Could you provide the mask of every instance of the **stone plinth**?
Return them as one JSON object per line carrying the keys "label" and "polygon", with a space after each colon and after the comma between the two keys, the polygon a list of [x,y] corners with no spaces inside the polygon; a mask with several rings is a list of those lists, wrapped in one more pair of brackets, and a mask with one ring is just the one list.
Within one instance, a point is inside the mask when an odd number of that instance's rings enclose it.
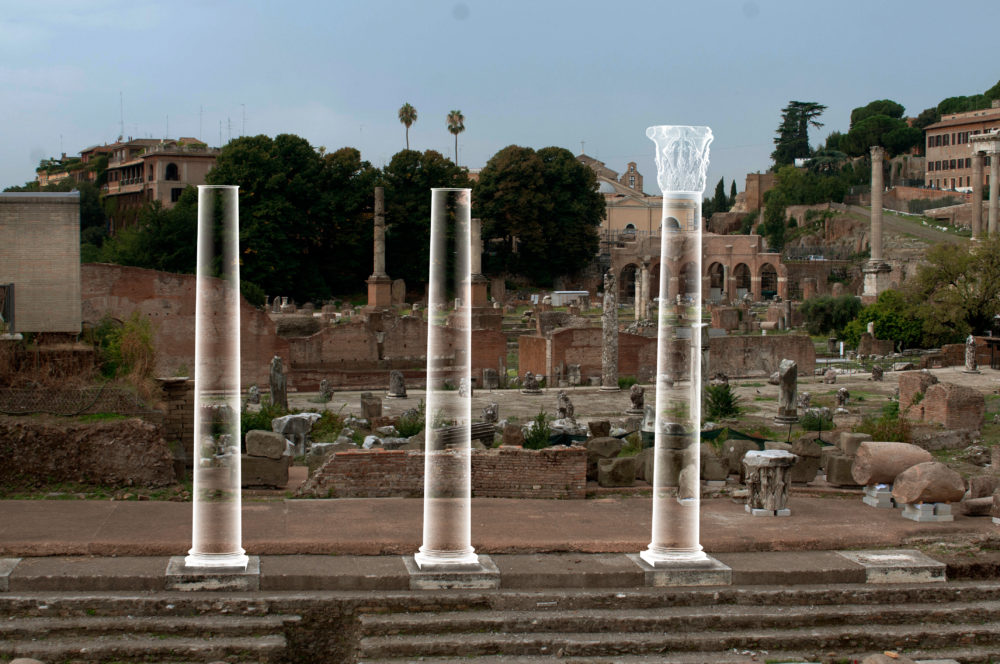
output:
{"label": "stone plinth", "polygon": [[798,456],[783,450],[751,450],[744,455],[743,462],[748,492],[746,507],[754,516],[783,516],[789,514],[787,510],[788,491],[791,480],[789,473]]}

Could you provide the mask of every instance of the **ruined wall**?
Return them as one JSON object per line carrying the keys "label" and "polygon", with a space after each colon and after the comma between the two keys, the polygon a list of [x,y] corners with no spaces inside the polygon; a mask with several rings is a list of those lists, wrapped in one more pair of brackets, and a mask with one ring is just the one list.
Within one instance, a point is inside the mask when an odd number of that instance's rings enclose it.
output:
{"label": "ruined wall", "polygon": [[802,335],[774,335],[770,336],[738,336],[714,337],[709,340],[709,375],[720,372],[732,377],[768,376],[778,370],[781,359],[790,359],[796,362],[799,375],[812,375],[815,370],[815,349],[809,336]]}
{"label": "ruined wall", "polygon": [[[589,376],[600,376],[602,369],[602,349],[603,337],[601,328],[567,328],[554,331],[550,337],[525,336],[519,337],[519,375],[523,376],[526,371],[548,376],[554,375],[557,366],[565,373],[566,365],[577,364],[581,366],[581,375],[585,382]],[[619,332],[618,369],[620,376],[635,376],[642,380],[650,380],[655,372],[656,360],[656,339]]]}
{"label": "ruined wall", "polygon": [[472,376],[477,379],[477,384],[481,383],[482,371],[485,367],[497,370],[499,375],[503,375],[506,371],[507,361],[507,338],[505,334],[496,330],[481,329],[471,331],[472,355],[471,359],[472,369]]}
{"label": "ruined wall", "polygon": [[86,423],[46,420],[31,417],[21,418],[0,418],[0,484],[11,487],[41,483],[77,482],[91,485],[157,487],[174,482],[174,469],[172,455],[157,426],[138,419]]}
{"label": "ruined wall", "polygon": [[[471,459],[472,481],[472,495],[476,497],[531,498],[585,498],[586,452],[584,448],[559,446],[538,451],[512,447],[473,451]],[[336,453],[330,457],[309,481],[311,495],[322,497],[422,497],[425,458],[422,452],[399,450],[360,450]],[[443,453],[437,460],[442,464],[444,477],[452,467],[457,474],[459,454]]]}
{"label": "ruined wall", "polygon": [[[929,372],[917,371],[907,371],[899,374],[898,384],[899,388],[899,407],[901,415],[913,420],[920,421],[924,420],[924,407],[923,398],[928,388],[938,382],[937,378]],[[913,404],[919,393],[918,403]]]}
{"label": "ruined wall", "polygon": [[972,388],[946,383],[938,383],[928,387],[922,402],[924,422],[943,424],[947,429],[978,429],[982,427],[985,411],[985,400],[982,394]]}
{"label": "ruined wall", "polygon": [[187,461],[193,461],[194,417],[194,379],[164,379],[159,382],[163,389],[164,399],[163,437],[169,444],[175,442],[179,443]]}
{"label": "ruined wall", "polygon": [[[195,291],[196,275],[175,274],[139,268],[105,264],[84,264],[81,268],[82,317],[85,324],[96,325],[105,314],[121,321],[127,319],[136,311],[149,318],[153,325],[157,355],[157,371],[161,375],[174,375],[179,370],[193,376],[194,365]],[[289,359],[288,342],[277,336],[274,325],[265,313],[257,309],[241,298],[241,380],[244,385],[255,383],[267,385],[270,359],[277,354],[283,358],[287,368]],[[213,280],[217,287],[221,288],[221,281]]]}

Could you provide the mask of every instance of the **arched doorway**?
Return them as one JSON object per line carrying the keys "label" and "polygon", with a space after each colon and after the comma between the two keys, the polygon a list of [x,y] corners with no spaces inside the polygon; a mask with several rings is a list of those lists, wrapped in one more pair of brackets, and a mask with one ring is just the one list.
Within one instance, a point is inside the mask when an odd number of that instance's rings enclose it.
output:
{"label": "arched doorway", "polygon": [[777,295],[778,277],[776,269],[769,263],[762,264],[760,272],[761,284],[761,295],[762,299],[767,300],[773,299]]}
{"label": "arched doorway", "polygon": [[709,284],[709,288],[708,299],[713,302],[718,302],[724,300],[726,288],[725,279],[725,268],[720,262],[713,262],[708,268],[707,273]]}
{"label": "arched doorway", "polygon": [[744,263],[739,263],[733,270],[733,276],[736,298],[742,300],[746,294],[751,293],[751,273],[749,267]]}
{"label": "arched doorway", "polygon": [[637,266],[634,264],[628,264],[623,268],[619,277],[619,284],[618,301],[622,303],[629,302],[634,302],[635,292],[635,286],[637,274]]}
{"label": "arched doorway", "polygon": [[168,181],[179,181],[179,171],[177,165],[174,163],[168,163],[166,166],[164,179]]}
{"label": "arched doorway", "polygon": [[698,300],[700,293],[700,275],[694,262],[688,262],[682,266],[679,276],[678,293],[685,297],[694,300]]}
{"label": "arched doorway", "polygon": [[676,218],[671,216],[666,218],[663,222],[663,226],[666,232],[674,232],[680,230],[680,223]]}

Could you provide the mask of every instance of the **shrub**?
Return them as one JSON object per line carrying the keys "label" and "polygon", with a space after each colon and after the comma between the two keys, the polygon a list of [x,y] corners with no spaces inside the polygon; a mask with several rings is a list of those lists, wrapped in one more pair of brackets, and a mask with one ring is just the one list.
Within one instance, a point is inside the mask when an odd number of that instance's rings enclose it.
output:
{"label": "shrub", "polygon": [[631,388],[631,386],[638,383],[637,377],[632,376],[620,376],[617,381],[619,389],[627,390]]}
{"label": "shrub", "polygon": [[271,403],[269,398],[265,397],[261,399],[260,409],[257,411],[249,411],[244,404],[241,416],[241,440],[245,438],[247,432],[251,430],[258,430],[271,431],[271,421],[275,418],[287,414],[280,406]]}
{"label": "shrub", "polygon": [[[324,409],[321,413],[321,417],[313,425],[310,435],[311,439],[316,442],[334,442],[343,428],[343,419],[338,413],[334,413]],[[267,427],[270,428],[269,422]]]}
{"label": "shrub", "polygon": [[865,433],[871,435],[874,441],[910,442],[912,438],[910,423],[905,419],[899,417],[899,402],[891,402],[883,406],[881,415],[877,418],[866,415],[854,430],[859,433]]}
{"label": "shrub", "polygon": [[405,411],[398,419],[395,426],[400,436],[408,438],[417,434],[424,429],[425,417],[425,403],[421,399],[416,409]]}
{"label": "shrub", "polygon": [[728,417],[733,417],[739,414],[741,410],[739,403],[739,398],[728,383],[719,385],[708,385],[704,388],[705,396],[703,405],[704,409],[704,416],[710,419],[720,419]]}
{"label": "shrub", "polygon": [[121,326],[109,316],[102,318],[97,327],[90,331],[89,339],[98,349],[101,366],[101,373],[108,378],[132,376],[139,378],[146,378],[152,375],[156,361],[152,325],[149,319],[136,311]]}
{"label": "shrub", "polygon": [[551,431],[549,424],[550,417],[546,414],[544,410],[540,410],[533,420],[525,433],[525,440],[524,447],[528,449],[542,449],[548,447]]}
{"label": "shrub", "polygon": [[800,424],[805,431],[816,431],[829,430],[833,428],[833,421],[832,416],[827,415],[818,409],[810,409],[803,414],[800,420]]}
{"label": "shrub", "polygon": [[629,457],[638,455],[642,451],[643,447],[641,437],[637,432],[629,435],[626,439],[626,443],[619,452],[618,457]]}

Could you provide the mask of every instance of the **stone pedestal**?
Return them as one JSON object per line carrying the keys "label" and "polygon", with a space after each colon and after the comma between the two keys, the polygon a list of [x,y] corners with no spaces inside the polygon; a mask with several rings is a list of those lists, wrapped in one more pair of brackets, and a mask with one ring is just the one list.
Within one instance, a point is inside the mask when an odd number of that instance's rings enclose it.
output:
{"label": "stone pedestal", "polygon": [[869,506],[881,509],[892,509],[903,506],[896,504],[892,497],[891,485],[881,485],[882,489],[877,485],[870,485],[865,487],[862,502]]}
{"label": "stone pedestal", "polygon": [[368,300],[367,311],[391,309],[392,305],[392,281],[386,272],[385,263],[385,228],[384,205],[384,189],[380,187],[375,187],[375,204],[373,242],[373,273],[367,281],[368,287]]}
{"label": "stone pedestal", "polygon": [[868,261],[862,270],[864,279],[863,284],[862,302],[866,304],[870,304],[875,302],[879,294],[889,288],[889,279],[891,272],[891,266],[881,260],[875,260],[873,259]]}
{"label": "stone pedestal", "polygon": [[787,508],[788,491],[791,480],[790,476],[791,468],[797,459],[797,456],[783,450],[753,450],[746,453],[743,459],[748,494],[746,506],[747,511],[756,516],[789,516],[791,511]]}
{"label": "stone pedestal", "polygon": [[904,504],[903,509],[902,516],[907,519],[919,522],[949,522],[954,520],[951,503],[920,503],[918,504]]}
{"label": "stone pedestal", "polygon": [[165,591],[186,591],[199,592],[206,591],[239,592],[258,591],[260,587],[260,560],[258,556],[249,556],[246,567],[228,568],[194,567],[186,565],[184,556],[173,556],[169,560],[165,575]]}

